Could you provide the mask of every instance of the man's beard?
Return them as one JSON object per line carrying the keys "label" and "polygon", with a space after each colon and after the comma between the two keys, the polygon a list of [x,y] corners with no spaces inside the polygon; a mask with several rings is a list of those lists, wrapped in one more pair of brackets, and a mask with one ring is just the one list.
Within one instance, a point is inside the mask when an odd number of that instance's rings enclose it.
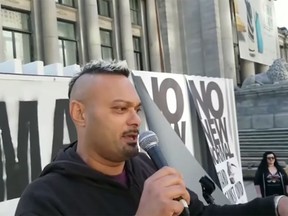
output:
{"label": "man's beard", "polygon": [[[125,154],[123,154],[126,159],[126,160],[134,157],[138,155],[139,153],[139,145],[137,143],[133,144],[135,143],[131,144],[129,148],[127,149],[123,149],[123,153]],[[131,146],[132,145],[134,146]]]}

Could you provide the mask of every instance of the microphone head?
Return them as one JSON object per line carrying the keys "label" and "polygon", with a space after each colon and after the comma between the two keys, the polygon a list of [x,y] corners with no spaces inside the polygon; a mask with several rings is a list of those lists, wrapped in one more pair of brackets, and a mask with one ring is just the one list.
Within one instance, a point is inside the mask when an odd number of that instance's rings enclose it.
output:
{"label": "microphone head", "polygon": [[140,147],[146,151],[147,151],[151,148],[157,145],[158,145],[159,140],[158,139],[157,135],[152,131],[146,131],[142,133],[141,133],[139,137],[139,143]]}

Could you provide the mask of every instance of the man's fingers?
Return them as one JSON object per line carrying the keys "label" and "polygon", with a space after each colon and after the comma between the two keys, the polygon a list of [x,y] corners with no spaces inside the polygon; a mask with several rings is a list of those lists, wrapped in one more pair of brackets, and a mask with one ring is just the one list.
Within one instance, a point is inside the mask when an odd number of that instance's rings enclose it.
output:
{"label": "man's fingers", "polygon": [[[144,186],[144,190],[142,196],[145,201],[147,196],[148,198],[147,202],[151,203],[149,205],[154,207],[152,212],[158,209],[161,213],[161,215],[180,215],[184,208],[184,204],[188,204],[186,206],[190,203],[190,196],[186,188],[183,177],[176,169],[169,167],[164,167],[156,172],[145,181]],[[140,208],[142,212],[142,204]],[[144,201],[140,203],[145,203]]]}
{"label": "man's fingers", "polygon": [[163,168],[159,170],[149,178],[146,180],[145,184],[150,186],[149,188],[153,191],[158,191],[156,190],[162,191],[161,194],[162,195],[169,197],[171,200],[176,198],[181,197],[188,203],[190,203],[190,196],[186,188],[183,177],[179,172],[173,168],[169,167],[163,167]]}
{"label": "man's fingers", "polygon": [[187,203],[188,205],[190,202],[190,195],[188,191],[187,192],[186,188],[179,185],[176,185],[168,188],[166,188],[165,192],[168,198],[169,197],[171,199],[178,200],[178,202],[181,198],[185,200]]}
{"label": "man's fingers", "polygon": [[169,174],[165,176],[162,176],[162,178],[159,178],[155,180],[155,184],[160,185],[163,187],[169,187],[175,185],[182,185],[180,186],[186,187],[185,184],[184,179],[183,179],[177,174],[176,174],[172,173],[174,174]]}
{"label": "man's fingers", "polygon": [[154,174],[147,179],[145,183],[148,184],[152,183],[153,181],[153,184],[157,184],[162,186],[165,187],[177,184],[185,185],[183,177],[176,169],[169,167],[163,167],[163,168],[154,173]]}
{"label": "man's fingers", "polygon": [[171,207],[171,213],[168,214],[170,215],[177,216],[181,214],[182,213],[184,209],[184,206],[181,202],[177,201],[173,201],[175,200],[171,201],[170,205]]}
{"label": "man's fingers", "polygon": [[182,178],[182,175],[175,169],[171,167],[166,166],[162,168],[157,171],[151,176],[150,175],[149,180],[153,181],[157,181],[156,180],[163,177],[164,176],[173,174],[178,175],[179,175],[180,178]]}

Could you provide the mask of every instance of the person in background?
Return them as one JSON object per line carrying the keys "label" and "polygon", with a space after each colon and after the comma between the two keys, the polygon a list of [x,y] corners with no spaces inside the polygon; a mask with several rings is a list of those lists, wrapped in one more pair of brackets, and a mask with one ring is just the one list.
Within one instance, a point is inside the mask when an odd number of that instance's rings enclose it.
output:
{"label": "person in background", "polygon": [[70,115],[76,127],[78,140],[59,152],[54,161],[46,166],[39,177],[27,186],[20,199],[16,211],[16,216],[45,215],[74,215],[89,216],[93,215],[150,216],[176,216],[181,214],[184,208],[183,203],[178,198],[182,198],[189,204],[190,215],[205,216],[242,216],[269,215],[273,216],[278,212],[279,216],[288,216],[288,197],[279,197],[257,198],[245,204],[220,206],[212,204],[207,207],[199,200],[197,194],[186,188],[183,176],[175,169],[167,166],[157,170],[148,156],[144,153],[139,151],[138,138],[141,121],[140,115],[141,109],[141,102],[134,86],[129,79],[130,71],[124,61],[108,62],[102,61],[88,63],[70,82],[68,91]]}
{"label": "person in background", "polygon": [[265,197],[273,195],[287,195],[288,193],[288,181],[287,174],[284,169],[280,166],[277,160],[276,154],[271,151],[266,151],[263,155],[262,161],[258,167],[256,174],[255,173],[254,183],[258,197]]}

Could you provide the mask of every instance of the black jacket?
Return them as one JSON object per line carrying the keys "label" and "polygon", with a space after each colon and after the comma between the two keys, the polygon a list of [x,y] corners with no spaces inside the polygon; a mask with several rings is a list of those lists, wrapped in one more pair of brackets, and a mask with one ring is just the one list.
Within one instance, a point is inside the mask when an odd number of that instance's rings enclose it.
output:
{"label": "black jacket", "polygon": [[[259,185],[261,191],[262,197],[266,197],[267,190],[266,179],[267,175],[270,174],[268,168],[264,169],[258,168],[258,169],[255,175],[254,180],[254,185]],[[282,167],[278,166],[280,167],[276,167],[277,169],[278,174],[280,175],[280,179],[282,190],[282,194],[287,196],[288,195],[286,189],[286,188],[288,184],[288,177],[285,171]]]}
{"label": "black jacket", "polygon": [[[142,153],[126,162],[125,167],[129,182],[129,187],[127,188],[109,177],[97,172],[86,165],[81,159],[76,152],[76,144],[72,144],[67,148],[61,151],[53,162],[46,166],[39,177],[28,186],[23,193],[18,204],[15,215],[17,216],[40,215],[106,215],[135,215],[137,210],[143,187],[145,180],[156,171],[152,162],[146,155]],[[234,215],[244,216],[269,215],[274,215],[274,205],[273,198],[257,199],[247,204],[219,206],[215,205],[204,206],[195,193],[190,191],[191,198],[191,202],[189,207],[191,215],[211,215],[215,216]]]}

